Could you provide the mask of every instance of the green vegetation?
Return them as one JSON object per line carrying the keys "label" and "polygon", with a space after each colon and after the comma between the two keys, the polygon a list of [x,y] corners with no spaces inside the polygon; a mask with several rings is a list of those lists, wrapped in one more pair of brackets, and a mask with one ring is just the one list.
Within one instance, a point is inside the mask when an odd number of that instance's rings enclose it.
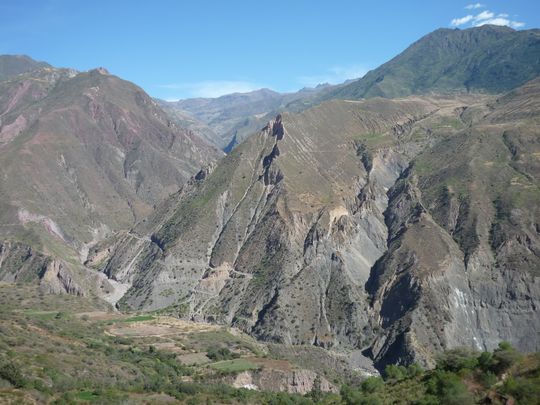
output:
{"label": "green vegetation", "polygon": [[466,348],[458,348],[445,352],[439,357],[436,369],[424,372],[420,366],[414,364],[407,367],[396,365],[387,366],[384,373],[384,379],[380,377],[369,377],[359,387],[343,386],[340,393],[343,401],[346,405],[369,404],[385,404],[394,403],[426,405],[447,404],[463,405],[485,403],[489,399],[490,403],[503,404],[511,397],[523,404],[538,404],[540,396],[540,356],[536,354],[525,357],[507,342],[501,342],[498,348],[491,352],[478,353]]}
{"label": "green vegetation", "polygon": [[258,369],[259,367],[255,364],[245,359],[240,358],[238,359],[221,361],[211,364],[210,368],[211,367],[217,370],[228,373],[239,372],[243,371],[248,370]]}
{"label": "green vegetation", "polygon": [[211,348],[207,353],[207,357],[212,360],[217,361],[230,360],[235,359],[239,357],[239,355],[240,354],[231,352],[228,348],[224,347],[226,348]]}
{"label": "green vegetation", "polygon": [[139,316],[134,316],[123,320],[123,322],[141,322],[145,321],[154,320],[155,318],[154,316],[150,315],[137,315]]}
{"label": "green vegetation", "polygon": [[513,31],[503,27],[486,26],[467,30],[439,29],[425,36],[390,61],[369,72],[361,79],[330,92],[325,93],[315,100],[339,98],[346,99],[359,99],[379,96],[391,98],[433,92],[480,91],[496,93],[510,90],[538,76],[540,69],[540,62],[532,56],[538,53],[538,41],[531,45],[531,36],[538,38],[538,34],[532,34],[528,31]]}
{"label": "green vegetation", "polygon": [[[136,315],[129,317],[117,313],[91,312],[104,309],[98,301],[66,295],[45,295],[33,286],[0,285],[0,401],[26,403],[31,402],[63,404],[82,403],[112,404],[129,403],[164,403],[171,402],[189,404],[221,403],[238,404],[324,404],[328,405],[405,403],[424,404],[467,404],[482,403],[488,397],[496,404],[513,397],[520,404],[537,404],[540,397],[540,358],[538,354],[525,356],[504,341],[492,352],[479,353],[463,348],[451,350],[439,356],[436,370],[425,371],[418,365],[389,365],[381,377],[371,377],[360,381],[336,372],[326,375],[323,364],[330,364],[321,348],[298,347],[293,351],[301,356],[298,363],[287,363],[319,372],[312,391],[305,395],[237,389],[228,385],[235,374],[248,370],[258,373],[274,360],[261,357],[258,343],[245,336],[236,336],[223,329],[188,331],[178,336],[168,334],[163,340],[153,335],[144,336],[130,331],[159,327],[160,318],[150,315]],[[214,362],[186,365],[179,360],[178,352],[191,354],[204,354]],[[322,392],[321,377],[329,378],[337,386],[342,386],[338,395]],[[282,359],[290,356],[283,352]]]}

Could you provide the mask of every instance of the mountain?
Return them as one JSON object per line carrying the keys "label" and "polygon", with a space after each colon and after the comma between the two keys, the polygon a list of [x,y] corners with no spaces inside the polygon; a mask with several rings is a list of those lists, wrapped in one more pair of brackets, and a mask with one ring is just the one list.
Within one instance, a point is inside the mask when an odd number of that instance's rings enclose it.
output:
{"label": "mountain", "polygon": [[261,89],[246,93],[234,93],[215,98],[197,98],[181,100],[174,102],[158,101],[165,111],[178,123],[203,134],[204,137],[218,147],[228,152],[245,138],[258,131],[264,126],[266,122],[274,116],[288,104],[294,101],[304,100],[329,90],[333,86],[327,85],[320,85],[314,88],[306,88],[294,93],[280,93],[267,89]]}
{"label": "mountain", "polygon": [[154,206],[176,191],[203,166],[219,158],[222,154],[193,133],[175,125],[142,89],[109,73],[101,68],[81,73],[71,70],[46,67],[0,81],[0,212],[2,235],[0,242],[0,279],[7,281],[30,279],[52,280],[54,290],[63,289],[83,294],[87,278],[95,278],[95,272],[89,273],[83,266],[89,245],[116,231],[128,229],[151,212]]}
{"label": "mountain", "polygon": [[[522,351],[539,350],[540,258],[540,177],[538,130],[540,119],[540,79],[538,75],[538,30],[518,31],[493,26],[465,30],[437,30],[382,67],[386,74],[357,99],[340,99],[340,92],[368,83],[373,71],[359,81],[286,95],[266,91],[166,104],[170,117],[138,87],[99,68],[85,73],[46,67],[0,81],[0,221],[3,237],[0,247],[0,281],[36,281],[47,291],[102,297],[124,312],[145,311],[231,326],[273,345],[333,349],[363,365],[373,363],[379,371],[394,363],[434,367],[439,353],[460,346],[491,351],[505,339]],[[201,138],[173,122],[185,122],[222,146],[233,130],[238,145],[225,157]],[[251,136],[239,131],[267,119],[272,108],[280,111]]]}
{"label": "mountain", "polygon": [[29,72],[42,68],[47,67],[51,67],[50,65],[44,62],[38,62],[29,57],[25,55],[0,55],[0,82],[10,77]]}
{"label": "mountain", "polygon": [[362,350],[380,368],[396,362],[433,365],[436,353],[446,348],[469,346],[482,350],[495,348],[500,340],[509,340],[522,350],[538,350],[540,324],[535,312],[540,300],[539,167],[536,160],[540,150],[536,128],[540,119],[540,80],[535,80],[499,98],[486,95],[418,96],[394,100],[374,98],[363,101],[332,100],[302,112],[280,114],[261,131],[238,146],[212,170],[201,172],[193,181],[159,207],[147,221],[97,247],[88,260],[96,268],[131,287],[119,302],[121,309],[152,310],[164,308],[186,318],[231,324],[261,339],[295,345],[308,344]]}
{"label": "mountain", "polygon": [[536,29],[516,31],[508,27],[486,25],[463,30],[457,29],[439,29],[423,37],[394,58],[377,68],[369,72],[362,78],[319,97],[317,101],[335,98],[348,99],[357,99],[373,97],[403,97],[413,94],[471,92],[499,93],[513,89],[540,75],[540,30]]}

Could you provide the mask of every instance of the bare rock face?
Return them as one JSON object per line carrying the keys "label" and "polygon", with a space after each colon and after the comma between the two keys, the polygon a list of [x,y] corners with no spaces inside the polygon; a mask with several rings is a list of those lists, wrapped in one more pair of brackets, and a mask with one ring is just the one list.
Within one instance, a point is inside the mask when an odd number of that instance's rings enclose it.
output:
{"label": "bare rock face", "polygon": [[242,388],[251,389],[274,392],[284,392],[295,393],[303,395],[310,393],[316,385],[323,392],[339,392],[338,388],[336,387],[323,377],[319,376],[314,372],[310,370],[288,370],[264,369],[256,371],[245,371],[237,375],[231,383],[236,388]]}
{"label": "bare rock face", "polygon": [[66,268],[65,264],[57,260],[52,260],[48,265],[40,280],[41,284],[47,292],[55,294],[66,293],[80,296],[84,295],[84,291]]}

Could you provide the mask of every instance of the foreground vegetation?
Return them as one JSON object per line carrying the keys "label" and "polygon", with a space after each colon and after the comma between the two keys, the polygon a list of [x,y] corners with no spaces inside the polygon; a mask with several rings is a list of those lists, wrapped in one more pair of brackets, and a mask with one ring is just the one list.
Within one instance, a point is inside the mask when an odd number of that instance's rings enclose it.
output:
{"label": "foreground vegetation", "polygon": [[[335,393],[322,393],[320,381],[316,379],[313,390],[305,395],[267,392],[232,387],[228,378],[246,370],[256,371],[262,367],[256,360],[268,356],[257,343],[241,336],[234,336],[216,327],[210,330],[194,330],[188,333],[162,338],[137,335],[121,335],[119,331],[134,332],[134,322],[152,329],[155,316],[111,314],[103,304],[96,300],[63,295],[59,296],[42,294],[35,287],[0,286],[0,403],[42,403],[65,404],[79,403],[120,404],[128,403],[245,404],[386,404],[394,403],[441,404],[507,403],[512,400],[519,404],[539,404],[540,392],[539,354],[522,355],[504,341],[493,353],[478,353],[465,349],[455,349],[442,355],[435,370],[426,371],[414,364],[408,367],[392,365],[387,367],[382,377],[370,377],[360,382],[345,377],[331,381],[341,389]],[[189,365],[179,360],[184,351],[202,355],[202,360]]]}

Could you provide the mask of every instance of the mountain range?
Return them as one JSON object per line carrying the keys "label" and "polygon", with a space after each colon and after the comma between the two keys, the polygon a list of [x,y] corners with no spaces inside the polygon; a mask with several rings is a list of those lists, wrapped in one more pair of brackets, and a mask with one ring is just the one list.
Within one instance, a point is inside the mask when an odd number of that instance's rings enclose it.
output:
{"label": "mountain range", "polygon": [[358,80],[283,95],[266,89],[244,94],[169,102],[151,99],[142,89],[99,68],[86,72],[57,68],[19,56],[0,56],[0,281],[39,284],[44,291],[104,299],[122,311],[156,312],[196,321],[228,325],[266,342],[351,352],[382,371],[388,364],[419,364],[433,368],[441,351],[461,346],[490,351],[505,339],[523,351],[539,351],[540,259],[540,31],[485,26],[463,30],[440,29],[418,40],[402,53]]}
{"label": "mountain range", "polygon": [[304,88],[297,92],[291,93],[279,93],[266,88],[246,93],[235,93],[215,98],[198,98],[181,100],[174,102],[158,101],[164,110],[176,119],[177,123],[200,133],[210,142],[222,149],[227,153],[249,136],[264,126],[266,122],[280,111],[286,109],[290,103],[308,98],[326,92],[335,87],[327,84],[321,84],[314,88]]}

